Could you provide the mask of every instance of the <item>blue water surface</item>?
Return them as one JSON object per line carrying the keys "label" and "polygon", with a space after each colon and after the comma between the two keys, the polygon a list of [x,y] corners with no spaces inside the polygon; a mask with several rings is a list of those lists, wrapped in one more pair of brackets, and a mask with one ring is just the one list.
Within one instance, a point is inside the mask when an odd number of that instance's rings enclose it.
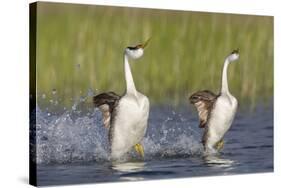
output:
{"label": "blue water surface", "polygon": [[231,128],[225,136],[225,146],[221,153],[217,156],[207,157],[203,155],[203,150],[201,141],[202,130],[198,128],[198,119],[197,114],[193,107],[188,105],[180,107],[173,107],[168,105],[154,106],[151,109],[147,133],[142,143],[145,150],[145,160],[139,159],[134,151],[128,154],[128,158],[124,162],[112,163],[109,159],[109,152],[107,134],[107,130],[103,127],[101,122],[102,118],[99,111],[91,109],[84,111],[75,110],[56,113],[51,113],[37,107],[36,112],[36,130],[37,174],[38,185],[55,185],[89,183],[144,180],[223,175],[250,173],[273,172],[273,104],[262,105],[258,105],[254,108],[239,108],[238,112]]}

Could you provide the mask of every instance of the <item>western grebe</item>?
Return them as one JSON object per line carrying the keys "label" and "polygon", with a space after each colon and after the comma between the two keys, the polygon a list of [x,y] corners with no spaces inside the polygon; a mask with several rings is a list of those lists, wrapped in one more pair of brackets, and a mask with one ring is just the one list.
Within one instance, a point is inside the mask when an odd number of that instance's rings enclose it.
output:
{"label": "western grebe", "polygon": [[224,144],[223,139],[224,135],[230,128],[237,110],[238,103],[236,98],[230,93],[228,87],[227,72],[228,66],[230,63],[239,59],[239,50],[237,49],[232,52],[225,60],[222,73],[222,81],[221,90],[219,94],[217,95],[210,91],[206,90],[200,91],[193,94],[189,98],[191,103],[194,104],[197,109],[200,122],[199,127],[204,129],[204,133],[202,139],[204,150],[208,153],[214,153],[222,149]]}
{"label": "western grebe", "polygon": [[118,160],[127,153],[134,147],[137,153],[143,157],[144,157],[144,151],[143,147],[140,143],[145,135],[147,127],[149,114],[149,99],[144,95],[136,90],[128,60],[129,58],[133,59],[137,59],[141,57],[144,52],[144,48],[148,45],[149,39],[143,44],[141,44],[134,47],[127,47],[124,52],[124,65],[126,85],[126,90],[123,96],[120,96],[113,92],[102,93],[93,97],[94,105],[100,109],[103,115],[103,123],[105,127],[109,129],[109,138],[111,154],[111,160]]}

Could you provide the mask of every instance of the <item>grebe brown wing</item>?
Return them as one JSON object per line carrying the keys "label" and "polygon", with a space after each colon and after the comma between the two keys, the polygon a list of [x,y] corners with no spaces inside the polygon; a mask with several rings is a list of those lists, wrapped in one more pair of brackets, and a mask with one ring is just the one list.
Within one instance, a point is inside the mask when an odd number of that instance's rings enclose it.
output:
{"label": "grebe brown wing", "polygon": [[102,93],[93,97],[93,100],[94,106],[99,108],[102,113],[103,117],[103,123],[106,128],[110,128],[110,125],[113,118],[112,118],[114,111],[115,107],[117,106],[121,96],[120,96],[113,92],[105,92],[107,93]]}
{"label": "grebe brown wing", "polygon": [[193,104],[196,108],[197,109],[200,122],[199,127],[201,128],[205,128],[206,125],[208,120],[209,115],[214,103],[216,100],[218,96],[212,92],[207,90],[202,90],[204,91],[199,91],[191,95],[189,99],[191,104]]}

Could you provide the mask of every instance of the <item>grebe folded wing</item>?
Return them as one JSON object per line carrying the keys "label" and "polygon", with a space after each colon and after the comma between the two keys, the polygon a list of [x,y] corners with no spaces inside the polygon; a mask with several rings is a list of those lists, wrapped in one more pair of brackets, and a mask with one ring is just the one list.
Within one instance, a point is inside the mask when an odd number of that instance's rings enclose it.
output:
{"label": "grebe folded wing", "polygon": [[214,103],[216,100],[218,96],[212,92],[207,90],[202,90],[204,91],[199,91],[191,95],[189,99],[191,104],[193,104],[196,108],[197,109],[200,122],[199,127],[201,128],[205,128],[206,125],[208,120],[209,115]]}
{"label": "grebe folded wing", "polygon": [[97,107],[98,107],[102,113],[103,117],[103,124],[106,128],[110,128],[110,124],[112,119],[112,114],[115,108],[118,104],[118,103],[120,99],[122,97],[113,92],[105,92],[107,93],[102,93],[93,97],[93,102],[96,108]]}

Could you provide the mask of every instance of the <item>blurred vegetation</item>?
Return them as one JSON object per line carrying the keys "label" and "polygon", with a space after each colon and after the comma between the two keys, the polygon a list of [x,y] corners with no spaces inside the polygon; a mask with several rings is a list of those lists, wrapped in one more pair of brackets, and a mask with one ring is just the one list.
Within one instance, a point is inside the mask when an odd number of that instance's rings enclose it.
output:
{"label": "blurred vegetation", "polygon": [[55,92],[61,103],[66,106],[72,105],[75,98],[86,95],[89,89],[93,90],[95,94],[106,91],[114,91],[120,94],[124,92],[125,86],[123,64],[123,51],[126,46],[132,46],[152,37],[143,57],[138,60],[130,62],[137,89],[149,97],[152,103],[166,103],[177,104],[186,100],[189,95],[198,90],[209,89],[215,92],[219,92],[221,81],[221,72],[224,59],[233,49],[240,48],[240,60],[229,66],[228,76],[230,91],[241,101],[252,104],[262,101],[272,100],[273,90],[273,17],[195,12],[113,7],[63,4],[51,3],[38,3],[37,28],[37,97],[42,104],[50,99]]}

